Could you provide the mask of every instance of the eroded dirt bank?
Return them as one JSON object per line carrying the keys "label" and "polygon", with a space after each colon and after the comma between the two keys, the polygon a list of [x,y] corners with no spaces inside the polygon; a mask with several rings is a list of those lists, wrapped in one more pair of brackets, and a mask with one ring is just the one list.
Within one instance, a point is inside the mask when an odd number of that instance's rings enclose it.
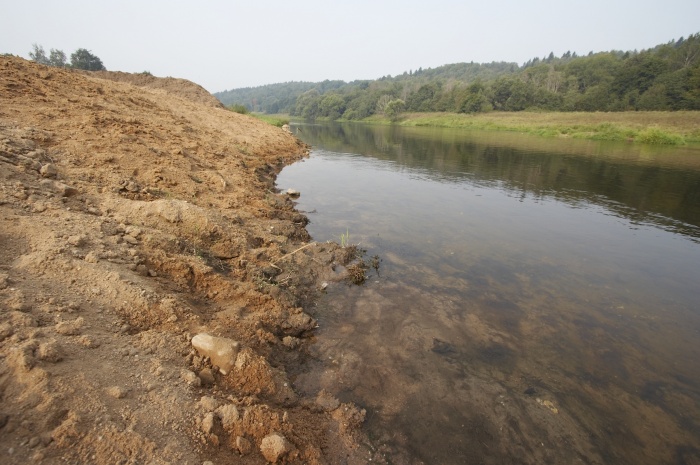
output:
{"label": "eroded dirt bank", "polygon": [[[0,57],[0,462],[10,464],[39,463],[147,464],[300,463],[364,463],[371,455],[359,433],[364,411],[320,393],[318,398],[301,398],[288,375],[303,358],[316,322],[305,310],[324,281],[335,279],[334,264],[346,261],[346,251],[333,244],[309,244],[306,221],[284,194],[274,192],[274,176],[282,166],[304,156],[308,148],[290,134],[256,120],[224,110],[199,87],[189,82],[115,73],[86,74],[42,66],[15,57]],[[191,338],[200,332],[240,342],[234,367],[225,376],[190,345]]]}

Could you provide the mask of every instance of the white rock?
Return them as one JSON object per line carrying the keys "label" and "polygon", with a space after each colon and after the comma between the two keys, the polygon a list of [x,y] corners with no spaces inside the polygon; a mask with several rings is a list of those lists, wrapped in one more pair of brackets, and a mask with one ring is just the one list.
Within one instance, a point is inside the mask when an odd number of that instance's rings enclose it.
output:
{"label": "white rock", "polygon": [[230,404],[222,406],[215,410],[221,420],[223,427],[227,430],[231,430],[239,419],[239,414],[238,410],[235,405]]}
{"label": "white rock", "polygon": [[286,438],[278,433],[274,433],[263,438],[260,447],[260,449],[263,455],[268,462],[275,463],[290,451],[292,447],[290,443],[286,439]]}
{"label": "white rock", "polygon": [[226,375],[234,366],[239,349],[239,343],[227,338],[215,337],[204,333],[200,333],[193,337],[192,344],[201,356],[209,357],[213,365],[218,366],[221,373]]}

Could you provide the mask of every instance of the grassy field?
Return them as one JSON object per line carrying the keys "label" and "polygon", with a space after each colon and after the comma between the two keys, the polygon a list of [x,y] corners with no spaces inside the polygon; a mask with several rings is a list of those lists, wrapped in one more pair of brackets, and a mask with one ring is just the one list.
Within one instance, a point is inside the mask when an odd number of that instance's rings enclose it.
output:
{"label": "grassy field", "polygon": [[[415,113],[405,114],[397,124],[408,126],[427,126],[509,131],[552,137],[566,137],[605,140],[621,140],[652,144],[682,145],[688,143],[700,143],[700,111],[684,111],[682,112],[618,112],[614,113],[592,112],[494,112],[470,115],[446,113]],[[390,124],[388,120],[376,117],[367,118],[366,122]]]}

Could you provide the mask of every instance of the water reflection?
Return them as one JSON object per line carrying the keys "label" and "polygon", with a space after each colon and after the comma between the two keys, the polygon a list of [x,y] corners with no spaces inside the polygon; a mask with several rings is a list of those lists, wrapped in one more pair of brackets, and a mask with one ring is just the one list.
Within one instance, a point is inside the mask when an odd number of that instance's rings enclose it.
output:
{"label": "water reflection", "polygon": [[700,235],[700,147],[673,149],[655,146],[576,140],[551,140],[502,132],[462,131],[437,128],[406,128],[394,126],[369,127],[357,124],[333,125],[304,125],[300,135],[326,151],[340,153],[357,153],[396,164],[399,169],[411,169],[414,176],[424,176],[440,182],[461,182],[467,179],[476,185],[495,185],[514,196],[551,197],[575,206],[581,202],[602,204],[612,212],[640,223],[653,223],[697,239]]}
{"label": "water reflection", "polygon": [[348,229],[352,241],[383,257],[382,272],[362,287],[332,286],[315,311],[321,325],[313,352],[318,360],[295,380],[297,388],[312,393],[322,389],[342,399],[355,401],[369,409],[368,427],[377,444],[386,444],[391,463],[694,463],[700,459],[700,342],[700,288],[699,204],[700,158],[693,150],[663,150],[585,141],[556,141],[499,133],[462,133],[454,131],[346,125],[340,126],[302,126],[301,136],[315,147],[310,159],[285,169],[277,181],[280,188],[294,187],[303,191],[298,207],[309,212],[311,234],[318,240],[336,239]]}

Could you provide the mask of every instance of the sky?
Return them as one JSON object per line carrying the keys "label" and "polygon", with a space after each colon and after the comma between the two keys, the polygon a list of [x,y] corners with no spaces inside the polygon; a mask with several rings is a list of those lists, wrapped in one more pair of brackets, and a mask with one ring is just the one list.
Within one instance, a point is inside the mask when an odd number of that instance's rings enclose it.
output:
{"label": "sky", "polygon": [[580,55],[609,50],[640,50],[700,32],[700,0],[479,0],[399,0],[295,0],[281,1],[167,0],[0,0],[0,52],[28,58],[33,44],[41,45],[47,53],[53,48],[64,51],[68,56],[79,48],[87,49],[100,58],[109,71],[150,72],[155,76],[184,78],[198,83],[211,92],[283,82],[369,79],[452,63],[505,61],[522,64],[530,59],[570,51]]}

